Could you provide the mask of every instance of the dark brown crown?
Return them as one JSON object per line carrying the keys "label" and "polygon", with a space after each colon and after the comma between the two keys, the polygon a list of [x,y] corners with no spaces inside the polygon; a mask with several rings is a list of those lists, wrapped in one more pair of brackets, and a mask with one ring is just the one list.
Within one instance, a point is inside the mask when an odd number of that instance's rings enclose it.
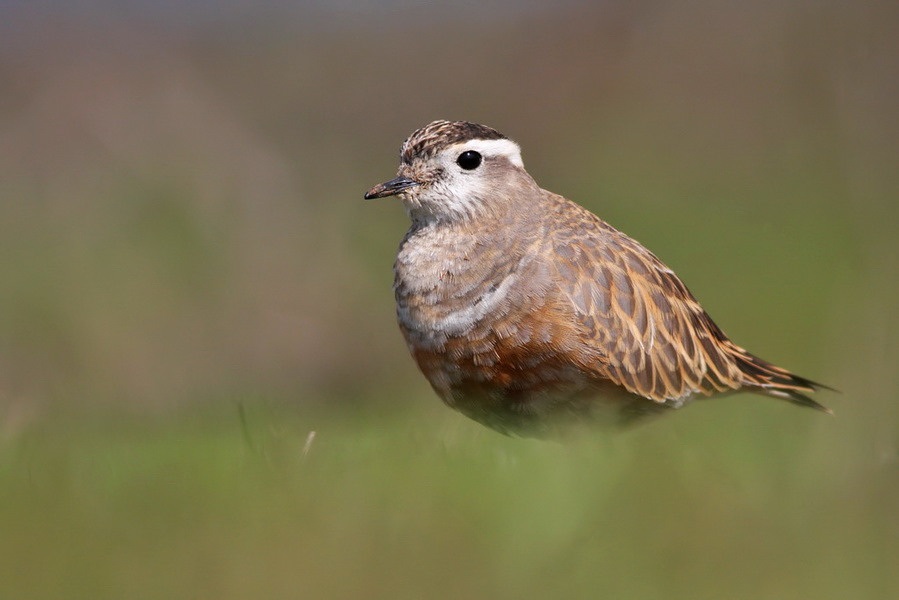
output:
{"label": "dark brown crown", "polygon": [[464,121],[453,121],[437,120],[417,130],[408,137],[403,144],[401,151],[401,158],[404,163],[411,163],[414,157],[426,158],[434,155],[445,147],[461,142],[474,139],[494,140],[508,138],[494,129],[480,124]]}

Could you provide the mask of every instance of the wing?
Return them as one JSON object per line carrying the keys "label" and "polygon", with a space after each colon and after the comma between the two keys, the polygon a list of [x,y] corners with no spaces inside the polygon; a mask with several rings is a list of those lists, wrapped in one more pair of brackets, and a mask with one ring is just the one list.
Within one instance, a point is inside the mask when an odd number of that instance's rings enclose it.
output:
{"label": "wing", "polygon": [[[658,402],[676,405],[695,393],[707,395],[717,392],[738,389],[744,385],[745,378],[733,350],[745,352],[730,342],[674,273],[642,245],[584,210],[578,217],[590,221],[586,228],[582,222],[577,236],[556,235],[553,239],[554,258],[559,294],[567,300],[579,329],[580,340],[605,358],[589,366],[599,377],[608,379],[631,392]],[[556,231],[572,231],[571,227],[559,227]]]}

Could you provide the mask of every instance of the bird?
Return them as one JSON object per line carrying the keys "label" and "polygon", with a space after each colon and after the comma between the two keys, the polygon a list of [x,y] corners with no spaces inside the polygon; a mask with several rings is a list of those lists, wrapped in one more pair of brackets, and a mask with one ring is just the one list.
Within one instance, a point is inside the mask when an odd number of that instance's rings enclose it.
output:
{"label": "bird", "polygon": [[415,362],[444,404],[503,434],[542,438],[556,437],[579,425],[597,423],[624,425],[679,408],[696,399],[743,391],[754,392],[831,413],[807,394],[828,387],[761,359],[734,343],[723,333],[676,274],[648,249],[572,200],[541,188],[523,166],[520,145],[491,127],[467,121],[437,120],[413,132],[402,144],[397,177],[373,187],[363,196],[367,200],[395,196],[401,201],[412,223],[401,242],[394,266],[394,290],[398,324]]}

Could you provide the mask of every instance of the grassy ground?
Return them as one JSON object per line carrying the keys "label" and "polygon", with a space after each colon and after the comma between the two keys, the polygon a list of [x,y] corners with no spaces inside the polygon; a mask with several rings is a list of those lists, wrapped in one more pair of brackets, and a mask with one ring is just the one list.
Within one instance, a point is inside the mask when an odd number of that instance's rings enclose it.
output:
{"label": "grassy ground", "polygon": [[693,407],[672,417],[612,436],[591,436],[562,445],[501,437],[442,409],[411,414],[297,415],[256,403],[242,411],[232,401],[215,411],[155,419],[99,419],[46,421],[3,445],[0,455],[0,579],[8,598],[160,598],[407,597],[848,598],[888,598],[899,589],[896,569],[899,486],[895,459],[854,452],[846,439],[853,419],[843,421],[769,400],[744,396]]}

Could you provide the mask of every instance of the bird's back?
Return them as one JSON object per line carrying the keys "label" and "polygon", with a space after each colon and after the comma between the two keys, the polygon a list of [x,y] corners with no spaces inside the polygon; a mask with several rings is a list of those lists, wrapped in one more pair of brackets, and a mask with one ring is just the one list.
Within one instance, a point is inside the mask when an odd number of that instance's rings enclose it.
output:
{"label": "bird's back", "polygon": [[569,298],[570,321],[578,323],[582,342],[593,350],[599,349],[605,359],[595,365],[598,377],[607,379],[637,395],[661,403],[677,406],[697,395],[709,395],[746,389],[784,398],[800,404],[827,410],[800,392],[814,390],[819,385],[758,358],[732,342],[715,323],[676,274],[645,247],[580,206],[560,196],[547,193],[552,207],[550,232],[553,240],[553,259],[558,293]]}

